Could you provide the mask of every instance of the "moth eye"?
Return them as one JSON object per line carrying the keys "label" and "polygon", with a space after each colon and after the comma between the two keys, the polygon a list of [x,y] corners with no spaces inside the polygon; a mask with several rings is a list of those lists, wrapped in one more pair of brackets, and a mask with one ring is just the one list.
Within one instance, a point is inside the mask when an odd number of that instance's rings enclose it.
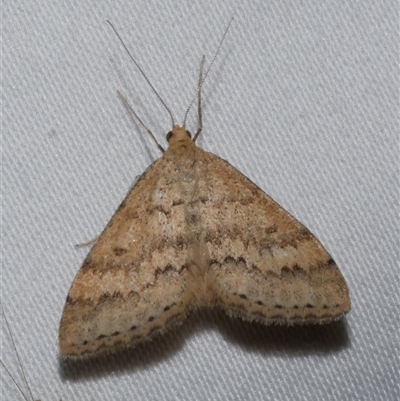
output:
{"label": "moth eye", "polygon": [[171,131],[169,131],[166,136],[166,139],[169,143],[169,141],[171,138],[173,134],[173,132]]}
{"label": "moth eye", "polygon": [[192,137],[191,133],[187,130],[185,131],[189,138],[193,138]]}

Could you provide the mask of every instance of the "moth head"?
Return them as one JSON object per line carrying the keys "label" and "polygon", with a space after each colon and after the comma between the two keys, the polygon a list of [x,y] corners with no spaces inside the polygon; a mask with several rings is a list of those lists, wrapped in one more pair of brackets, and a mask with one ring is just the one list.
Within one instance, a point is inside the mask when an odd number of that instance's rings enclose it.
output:
{"label": "moth head", "polygon": [[172,130],[167,133],[166,138],[167,142],[170,143],[170,141],[173,137],[175,139],[182,138],[187,138],[187,137],[191,139],[192,137],[191,133],[187,130],[186,130],[185,126],[180,127],[175,125]]}

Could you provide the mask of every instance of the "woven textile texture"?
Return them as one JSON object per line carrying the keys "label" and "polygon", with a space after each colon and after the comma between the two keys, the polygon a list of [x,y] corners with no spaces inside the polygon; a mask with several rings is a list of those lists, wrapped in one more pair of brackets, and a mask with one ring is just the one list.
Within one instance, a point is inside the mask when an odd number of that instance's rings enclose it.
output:
{"label": "woven textile texture", "polygon": [[[238,2],[141,1],[38,2],[22,0],[2,4],[2,138],[2,232],[1,297],[34,397],[43,401],[60,400],[390,400],[399,399],[399,155],[399,24],[398,1],[266,1]],[[110,19],[179,122],[194,95],[201,56],[209,63],[232,15],[235,19],[203,89],[203,132],[197,144],[229,161],[317,235],[336,261],[351,288],[352,311],[336,324],[313,327],[268,327],[229,318],[216,310],[195,313],[179,328],[127,352],[85,362],[62,362],[58,352],[58,326],[68,289],[90,247],[75,249],[73,245],[99,235],[137,176],[160,155],[152,140],[116,96],[119,89],[164,146],[170,118],[126,53],[106,21]],[[1,322],[1,358],[27,393],[3,316]],[[11,379],[1,366],[1,400],[23,400]],[[196,131],[196,106],[189,115],[188,129]]]}

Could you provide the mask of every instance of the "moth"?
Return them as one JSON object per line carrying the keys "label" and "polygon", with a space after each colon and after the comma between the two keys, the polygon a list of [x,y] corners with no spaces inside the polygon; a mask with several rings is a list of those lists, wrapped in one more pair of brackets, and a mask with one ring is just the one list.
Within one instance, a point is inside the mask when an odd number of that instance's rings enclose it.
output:
{"label": "moth", "polygon": [[[59,331],[60,354],[71,358],[87,357],[133,345],[179,325],[193,308],[222,308],[230,316],[268,324],[321,324],[338,319],[350,310],[349,292],[344,278],[335,262],[317,238],[306,228],[250,180],[226,161],[198,147],[195,142],[202,128],[201,105],[201,88],[225,38],[229,25],[203,79],[203,56],[196,96],[188,108],[182,126],[175,124],[172,114],[160,96],[156,93],[171,116],[172,128],[167,135],[168,147],[159,158],[145,171],[125,198],[85,259],[70,288],[63,311]],[[196,97],[198,98],[199,128],[193,140],[185,125],[188,112]],[[140,67],[126,49],[134,62],[155,91]]]}

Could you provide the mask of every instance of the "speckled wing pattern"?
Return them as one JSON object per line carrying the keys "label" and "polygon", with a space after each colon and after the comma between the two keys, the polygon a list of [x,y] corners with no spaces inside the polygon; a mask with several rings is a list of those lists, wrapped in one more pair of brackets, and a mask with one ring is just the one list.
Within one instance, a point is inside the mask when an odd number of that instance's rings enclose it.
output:
{"label": "speckled wing pattern", "polygon": [[174,155],[167,151],[163,156],[150,166],[141,177],[122,203],[88,255],[76,276],[68,294],[60,326],[59,337],[61,353],[67,356],[78,357],[116,349],[127,344],[134,344],[183,320],[188,310],[193,306],[200,279],[195,268],[188,259],[187,250],[188,236],[185,215],[186,204],[182,200],[180,177],[174,173]]}
{"label": "speckled wing pattern", "polygon": [[67,357],[85,357],[133,345],[182,322],[189,311],[198,307],[220,307],[230,315],[266,323],[324,323],[338,318],[350,310],[350,300],[346,283],[335,263],[317,239],[300,223],[249,180],[225,161],[195,146],[184,128],[174,127],[167,151],[148,168],[124,200],[86,258],[75,278],[68,294],[60,325],[59,338],[61,354]]}
{"label": "speckled wing pattern", "polygon": [[202,227],[203,240],[206,244],[209,267],[206,278],[209,304],[221,307],[231,316],[238,316],[248,320],[255,320],[267,324],[273,323],[288,324],[325,323],[338,318],[351,309],[348,290],[345,280],[332,258],[312,233],[246,177],[225,161],[212,154],[202,151],[208,166],[207,179],[199,182],[205,198],[209,194],[213,194],[200,207],[200,214],[205,216]]}

